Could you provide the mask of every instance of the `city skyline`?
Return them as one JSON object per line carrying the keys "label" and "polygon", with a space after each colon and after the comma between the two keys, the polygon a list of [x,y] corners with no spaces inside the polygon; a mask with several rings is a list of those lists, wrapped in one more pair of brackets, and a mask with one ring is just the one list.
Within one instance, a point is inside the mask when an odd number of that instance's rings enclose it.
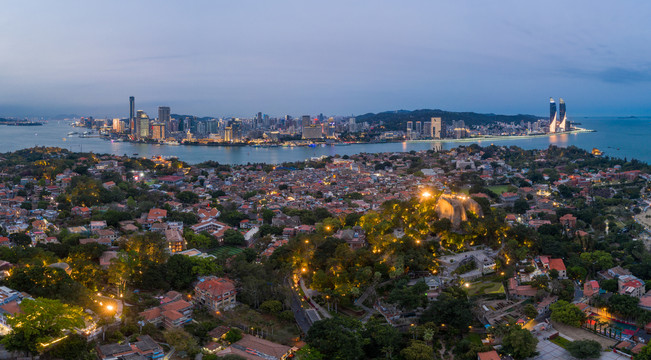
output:
{"label": "city skyline", "polygon": [[[153,114],[159,105],[169,106],[181,115],[246,117],[261,111],[274,116],[326,113],[339,116],[404,109],[436,108],[453,111],[510,114],[545,114],[539,102],[550,94],[561,94],[572,103],[572,115],[650,115],[651,107],[645,95],[651,75],[646,44],[651,35],[644,16],[651,8],[649,4],[619,4],[615,7],[603,2],[574,2],[472,4],[413,2],[406,5],[389,2],[331,2],[317,5],[283,0],[269,4],[209,2],[179,3],[137,2],[125,13],[126,2],[118,1],[106,5],[38,2],[7,4],[0,20],[10,31],[0,35],[0,47],[5,55],[0,61],[0,75],[4,85],[0,91],[0,116],[51,116],[64,113],[125,118],[124,98],[132,95],[139,99],[137,107]],[[147,26],[148,18],[169,19],[169,26]],[[563,6],[563,13],[549,18],[549,9]]]}

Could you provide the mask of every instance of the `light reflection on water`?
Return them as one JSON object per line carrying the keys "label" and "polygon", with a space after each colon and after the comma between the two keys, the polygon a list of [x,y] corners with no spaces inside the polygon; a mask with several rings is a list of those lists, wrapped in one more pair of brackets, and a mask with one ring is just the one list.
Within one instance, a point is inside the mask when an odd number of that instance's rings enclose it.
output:
{"label": "light reflection on water", "polygon": [[[123,142],[113,142],[95,138],[82,138],[66,135],[72,131],[85,131],[85,129],[73,128],[63,121],[51,121],[41,127],[22,127],[0,126],[0,152],[6,152],[34,146],[56,146],[75,151],[87,151],[131,156],[135,155],[148,157],[159,155],[166,156],[177,156],[182,160],[192,163],[196,163],[209,160],[232,164],[259,163],[279,163],[289,161],[301,161],[312,157],[355,154],[362,153],[419,151],[439,148],[445,150],[459,146],[468,146],[473,142],[450,140],[443,142],[408,142],[364,144],[354,144],[346,146],[286,147],[263,148],[218,146],[220,147],[154,145]],[[651,118],[620,119],[616,118],[581,118],[581,127],[598,130],[590,133],[552,135],[548,137],[520,138],[475,141],[482,146],[494,145],[517,146],[527,149],[546,148],[550,145],[565,146],[574,145],[589,151],[596,147],[608,156],[634,158],[651,163]]]}

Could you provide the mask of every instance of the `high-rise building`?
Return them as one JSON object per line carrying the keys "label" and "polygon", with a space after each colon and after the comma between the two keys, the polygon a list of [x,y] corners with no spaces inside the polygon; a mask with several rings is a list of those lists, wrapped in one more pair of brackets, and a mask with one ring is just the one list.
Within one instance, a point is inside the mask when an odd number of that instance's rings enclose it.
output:
{"label": "high-rise building", "polygon": [[114,118],[112,124],[113,133],[114,132],[116,133],[120,133],[124,132],[123,122],[118,118]]}
{"label": "high-rise building", "polygon": [[559,121],[561,122],[559,128],[560,131],[568,131],[570,130],[569,121],[567,120],[566,111],[566,106],[564,101],[561,97],[559,103]]}
{"label": "high-rise building", "polygon": [[550,131],[548,132],[553,133],[557,132],[557,111],[556,104],[553,98],[550,97]]}
{"label": "high-rise building", "polygon": [[150,133],[150,120],[148,116],[145,112],[141,110],[137,110],[136,121],[135,119],[136,125],[136,136],[141,139],[145,139],[149,137]]}
{"label": "high-rise building", "polygon": [[156,123],[151,125],[151,131],[152,129],[151,137],[152,139],[159,140],[164,140],[166,137],[166,125],[163,123]]}
{"label": "high-rise building", "polygon": [[129,129],[131,134],[135,134],[136,130],[135,117],[135,100],[134,96],[130,96],[129,99],[130,106],[129,117]]}
{"label": "high-rise building", "polygon": [[322,137],[322,128],[321,126],[309,125],[311,126],[307,126],[303,127],[302,138],[303,139],[321,139]]}
{"label": "high-rise building", "polygon": [[407,132],[411,132],[413,129],[413,121],[407,121]]}
{"label": "high-rise building", "polygon": [[418,134],[422,134],[422,125],[421,121],[416,121],[415,126],[415,132]]}
{"label": "high-rise building", "polygon": [[424,121],[423,124],[422,132],[425,137],[431,137],[431,121]]}
{"label": "high-rise building", "polygon": [[444,137],[445,133],[443,126],[442,118],[440,117],[432,117],[431,120],[431,128],[429,136],[433,138],[440,139]]}
{"label": "high-rise building", "polygon": [[165,106],[161,106],[159,107],[158,108],[158,123],[164,124],[165,126],[166,132],[167,130],[168,132],[171,127],[171,118],[170,107]]}

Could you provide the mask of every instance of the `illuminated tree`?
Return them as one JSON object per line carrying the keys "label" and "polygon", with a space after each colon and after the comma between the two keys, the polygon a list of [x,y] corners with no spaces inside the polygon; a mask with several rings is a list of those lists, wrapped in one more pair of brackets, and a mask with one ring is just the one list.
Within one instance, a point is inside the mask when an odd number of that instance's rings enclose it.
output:
{"label": "illuminated tree", "polygon": [[12,331],[1,341],[8,351],[24,351],[33,354],[43,351],[62,337],[65,331],[83,327],[85,315],[81,307],[64,304],[61,301],[41,298],[23,300],[20,306],[22,312],[14,316],[7,317],[7,324],[12,327]]}

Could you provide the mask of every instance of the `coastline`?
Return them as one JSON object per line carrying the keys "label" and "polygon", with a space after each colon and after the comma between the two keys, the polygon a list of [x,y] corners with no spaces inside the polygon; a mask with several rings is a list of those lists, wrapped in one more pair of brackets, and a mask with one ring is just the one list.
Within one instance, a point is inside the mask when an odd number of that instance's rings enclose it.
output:
{"label": "coastline", "polygon": [[414,143],[420,143],[422,142],[428,143],[436,142],[434,143],[457,142],[464,142],[487,141],[519,140],[526,139],[541,138],[561,135],[566,134],[574,134],[596,132],[596,130],[581,128],[577,128],[574,130],[557,133],[550,133],[530,135],[496,135],[492,136],[472,137],[456,139],[436,139],[414,140],[406,140],[407,142]]}
{"label": "coastline", "polygon": [[[581,128],[576,129],[564,132],[556,133],[549,133],[529,135],[504,135],[482,136],[454,139],[455,138],[433,139],[411,140],[394,140],[359,142],[306,142],[302,143],[298,139],[299,143],[285,144],[281,143],[265,144],[232,143],[216,142],[180,142],[173,144],[167,144],[164,142],[146,142],[124,139],[120,141],[135,144],[144,144],[160,146],[196,146],[219,147],[253,147],[257,148],[280,147],[303,147],[326,146],[343,146],[363,144],[400,143],[436,143],[459,142],[493,141],[514,140],[518,140],[549,137],[566,134],[574,134],[596,132],[596,130]],[[103,139],[111,141],[111,139],[105,138]]]}

